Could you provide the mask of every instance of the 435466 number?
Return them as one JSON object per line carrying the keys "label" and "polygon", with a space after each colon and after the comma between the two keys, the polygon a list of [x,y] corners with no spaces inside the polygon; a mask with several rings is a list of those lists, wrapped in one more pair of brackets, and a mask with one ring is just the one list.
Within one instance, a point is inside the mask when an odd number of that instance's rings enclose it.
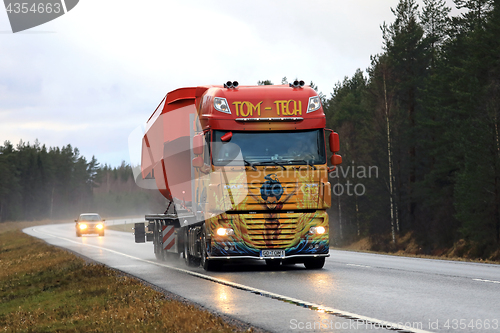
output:
{"label": "435466 number", "polygon": [[499,322],[497,319],[489,320],[490,319],[483,320],[479,319],[475,320],[457,319],[449,319],[444,323],[443,327],[447,329],[458,330],[498,330],[499,326]]}
{"label": "435466 number", "polygon": [[59,14],[62,10],[61,3],[33,3],[30,7],[30,4],[26,3],[9,3],[6,8],[8,13],[13,13],[17,14],[22,13],[24,14],[29,13],[47,13],[49,14],[54,13]]}

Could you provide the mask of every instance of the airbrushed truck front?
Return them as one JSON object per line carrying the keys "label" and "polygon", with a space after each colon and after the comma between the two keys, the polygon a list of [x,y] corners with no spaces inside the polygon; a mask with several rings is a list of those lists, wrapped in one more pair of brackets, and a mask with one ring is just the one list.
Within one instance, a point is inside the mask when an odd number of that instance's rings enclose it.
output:
{"label": "airbrushed truck front", "polygon": [[330,164],[334,166],[341,163],[338,134],[325,128],[326,122],[319,95],[299,80],[290,85],[242,86],[230,81],[222,86],[205,86],[178,89],[168,93],[148,121],[142,143],[141,169],[143,181],[153,182],[156,187],[169,202],[165,213],[146,215],[147,226],[136,224],[135,231],[136,242],[153,241],[156,257],[163,260],[181,255],[189,266],[201,265],[208,270],[238,260],[256,259],[265,260],[268,265],[278,266],[282,263],[303,263],[307,269],[322,268],[329,253],[329,221],[326,209],[331,206],[331,188],[327,174],[334,169],[328,167],[326,140],[332,153]]}

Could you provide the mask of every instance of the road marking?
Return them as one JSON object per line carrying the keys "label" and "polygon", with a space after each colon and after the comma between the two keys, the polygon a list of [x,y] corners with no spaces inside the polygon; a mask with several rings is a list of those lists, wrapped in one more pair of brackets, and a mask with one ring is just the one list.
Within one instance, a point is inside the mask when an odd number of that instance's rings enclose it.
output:
{"label": "road marking", "polygon": [[493,283],[500,284],[500,281],[489,280],[481,279],[472,279],[475,281],[484,282]]}
{"label": "road marking", "polygon": [[404,326],[404,323],[395,323],[365,316],[360,315],[353,313],[297,299],[248,286],[213,277],[203,274],[172,266],[166,264],[137,257],[99,246],[95,245],[87,244],[45,232],[36,230],[38,228],[32,228],[35,232],[44,234],[70,242],[107,251],[116,254],[136,260],[188,274],[196,277],[224,285],[237,289],[250,292],[257,295],[274,299],[289,303],[312,310],[317,312],[330,314],[344,319],[353,320],[357,322],[361,325],[378,329],[386,329],[397,332],[403,333],[432,333],[432,332],[416,328]]}
{"label": "road marking", "polygon": [[348,266],[362,267],[367,268],[371,268],[371,266],[362,265],[356,264],[345,264]]}

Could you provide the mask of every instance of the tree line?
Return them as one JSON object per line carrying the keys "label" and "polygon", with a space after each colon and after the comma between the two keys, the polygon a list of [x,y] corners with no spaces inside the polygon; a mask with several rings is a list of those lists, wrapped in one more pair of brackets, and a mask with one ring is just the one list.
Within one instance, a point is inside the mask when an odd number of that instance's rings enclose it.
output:
{"label": "tree line", "polygon": [[80,154],[78,148],[74,148],[69,144],[63,147],[47,147],[36,141],[33,145],[22,141],[15,146],[7,140],[0,148],[0,222],[6,221],[75,218],[78,214],[86,212],[98,212],[105,216],[121,216],[135,214],[143,214],[149,210],[152,203],[163,207],[163,202],[151,191],[142,190],[135,185],[131,166],[123,162],[119,167],[101,166],[94,156],[89,160]]}
{"label": "tree line", "polygon": [[363,237],[370,237],[373,244],[386,249],[393,247],[399,237],[411,233],[423,253],[431,253],[437,249],[451,248],[459,242],[464,242],[471,256],[482,257],[500,256],[500,112],[500,0],[453,0],[456,6],[463,13],[452,18],[444,0],[423,0],[422,9],[412,0],[401,0],[393,11],[395,18],[394,23],[382,25],[383,53],[371,57],[371,66],[364,72],[358,69],[353,75],[336,84],[329,98],[323,97],[323,103],[329,127],[339,132],[344,162],[342,168],[365,166],[379,166],[379,177],[356,179],[351,173],[331,179],[332,185],[344,182],[363,183],[367,190],[364,196],[339,196],[334,199],[332,218],[337,242],[351,242]]}

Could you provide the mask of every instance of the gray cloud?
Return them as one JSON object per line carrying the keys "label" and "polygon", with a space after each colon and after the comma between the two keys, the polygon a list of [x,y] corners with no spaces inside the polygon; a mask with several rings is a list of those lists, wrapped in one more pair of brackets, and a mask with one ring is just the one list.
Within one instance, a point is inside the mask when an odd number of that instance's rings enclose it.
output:
{"label": "gray cloud", "polygon": [[[313,1],[279,0],[231,1],[227,0],[159,1],[107,1],[87,0],[79,3],[71,12],[42,26],[16,34],[0,33],[0,141],[9,140],[15,143],[20,139],[33,142],[36,138],[50,146],[60,146],[70,143],[88,157],[95,153],[100,162],[115,165],[128,158],[127,138],[132,130],[145,122],[167,92],[179,87],[221,83],[230,79],[245,84],[256,84],[257,80],[269,79],[278,84],[283,76],[313,81],[328,95],[337,81],[352,75],[356,69],[369,67],[369,56],[381,52],[382,39],[379,27],[384,21],[392,22],[393,18],[390,8],[397,6],[398,0],[317,0]],[[7,15],[0,10],[0,31],[11,31]]]}

